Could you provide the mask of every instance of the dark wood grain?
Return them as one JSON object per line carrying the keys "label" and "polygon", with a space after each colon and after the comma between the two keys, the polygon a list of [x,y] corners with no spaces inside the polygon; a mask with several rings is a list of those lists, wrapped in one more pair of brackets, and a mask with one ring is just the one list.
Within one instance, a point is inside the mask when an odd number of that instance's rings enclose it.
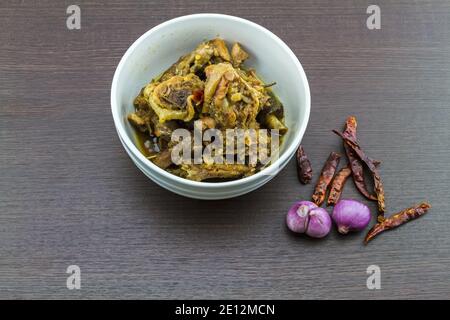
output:
{"label": "dark wood grain", "polygon": [[[450,1],[375,1],[381,7],[382,29],[370,32],[365,26],[366,7],[373,2],[352,0],[258,1],[95,1],[77,1],[82,11],[82,30],[67,31],[65,10],[71,1],[0,1],[0,298],[307,298],[342,299],[450,298],[450,208],[448,192],[450,177]],[[110,86],[115,68],[121,56],[132,42],[151,27],[173,17],[197,12],[217,12],[241,16],[263,25],[281,37],[299,57],[310,81],[312,100],[311,118],[303,143],[317,173],[330,151],[341,150],[340,140],[330,132],[334,128],[341,128],[347,115],[356,114],[360,125],[359,136],[369,155],[383,161],[381,169],[385,184],[388,212],[394,212],[422,200],[429,200],[434,207],[428,215],[399,229],[383,234],[365,248],[362,243],[364,233],[340,236],[334,231],[325,240],[315,241],[291,235],[284,226],[284,216],[292,201],[310,198],[312,187],[298,184],[294,161],[268,184],[256,191],[236,199],[210,202],[187,199],[160,188],[146,178],[127,157],[116,135],[110,111]],[[72,264],[80,265],[82,274],[82,290],[66,290],[66,267]],[[379,264],[382,274],[382,290],[366,289],[366,267]],[[361,198],[351,183],[345,187],[345,197]]]}

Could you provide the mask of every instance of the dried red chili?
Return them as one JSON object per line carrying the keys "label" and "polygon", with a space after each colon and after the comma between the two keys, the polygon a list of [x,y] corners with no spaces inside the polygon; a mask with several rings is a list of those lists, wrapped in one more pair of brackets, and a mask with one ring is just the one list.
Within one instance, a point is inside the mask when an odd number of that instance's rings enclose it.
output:
{"label": "dried red chili", "polygon": [[334,176],[335,172],[340,160],[341,156],[340,154],[332,151],[325,163],[318,181],[315,188],[312,198],[314,203],[319,206],[322,204],[325,199],[326,193],[329,185]]}
{"label": "dried red chili", "polygon": [[370,230],[365,238],[364,242],[366,244],[376,236],[382,232],[388,230],[396,228],[409,221],[417,218],[423,215],[432,207],[428,202],[423,202],[419,204],[401,211],[400,212],[389,217],[378,223]]}
{"label": "dried red chili", "polygon": [[[367,188],[364,178],[363,165],[357,157],[351,148],[344,142],[344,148],[349,162],[352,170],[354,183],[357,188],[362,195],[371,200],[377,200],[377,197],[370,193]],[[344,135],[356,140],[356,134],[357,122],[355,116],[349,116],[346,121],[346,125],[343,134]]]}
{"label": "dried red chili", "polygon": [[302,146],[300,145],[298,149],[296,154],[297,164],[297,169],[298,177],[301,183],[306,184],[308,184],[312,179],[312,169],[311,164]]}
{"label": "dried red chili", "polygon": [[378,219],[379,223],[383,219],[385,208],[384,189],[378,169],[374,162],[371,158],[367,157],[361,148],[356,140],[334,129],[333,132],[340,136],[345,142],[359,158],[363,162],[366,164],[372,174],[374,181],[374,187],[377,197],[379,214]]}
{"label": "dried red chili", "polygon": [[344,185],[348,177],[351,175],[352,171],[349,165],[346,167],[342,168],[335,176],[331,185],[330,193],[329,194],[327,203],[328,205],[332,205],[336,204],[340,197],[342,193]]}

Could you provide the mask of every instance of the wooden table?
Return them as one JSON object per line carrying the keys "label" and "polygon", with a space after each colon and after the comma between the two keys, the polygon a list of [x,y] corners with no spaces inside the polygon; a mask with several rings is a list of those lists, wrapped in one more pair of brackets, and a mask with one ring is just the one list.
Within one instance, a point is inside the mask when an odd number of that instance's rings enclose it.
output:
{"label": "wooden table", "polygon": [[[41,1],[1,1],[0,10],[0,298],[203,298],[346,299],[450,298],[450,210],[449,197],[450,165],[450,1],[374,1],[381,7],[381,30],[367,30],[366,23],[368,2],[352,0],[338,1],[205,1],[78,1],[81,11],[81,30],[67,30],[66,9],[72,2]],[[330,130],[342,127],[347,115],[355,114],[359,121],[359,136],[368,154],[382,161],[381,172],[385,183],[388,212],[392,213],[422,200],[429,200],[434,207],[428,215],[401,228],[384,234],[366,247],[362,242],[365,232],[340,237],[335,230],[325,239],[320,241],[294,236],[285,229],[284,218],[287,210],[294,201],[311,197],[312,187],[298,184],[294,160],[268,184],[256,191],[236,199],[212,202],[187,199],[160,188],[145,177],[132,163],[118,140],[110,110],[110,86],[116,66],[128,46],[145,31],[170,18],[198,12],[216,12],[240,16],[265,26],[283,39],[299,57],[309,79],[312,97],[311,117],[303,142],[317,174],[330,151],[342,149],[341,142]],[[66,267],[77,264],[81,269],[81,290],[67,290],[66,285]],[[369,290],[366,286],[368,265],[378,265],[381,269],[381,290]],[[362,199],[350,182],[345,188],[345,197]]]}

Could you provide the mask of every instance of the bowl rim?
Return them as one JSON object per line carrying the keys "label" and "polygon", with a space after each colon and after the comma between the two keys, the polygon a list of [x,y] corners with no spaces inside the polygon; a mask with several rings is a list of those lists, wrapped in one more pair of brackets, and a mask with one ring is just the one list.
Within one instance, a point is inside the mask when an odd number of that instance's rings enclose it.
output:
{"label": "bowl rim", "polygon": [[[177,17],[166,21],[159,24],[147,31],[136,40],[133,43],[126,51],[122,57],[115,71],[111,87],[111,110],[115,126],[118,134],[128,147],[134,156],[138,158],[151,169],[168,179],[186,185],[194,187],[201,187],[216,188],[231,187],[255,181],[262,176],[270,175],[274,176],[281,170],[275,171],[294,154],[302,139],[309,121],[311,100],[309,84],[303,68],[299,60],[289,47],[276,35],[264,27],[256,23],[243,18],[229,15],[214,13],[198,13]],[[235,180],[223,182],[209,182],[195,181],[176,176],[157,166],[149,160],[142,154],[131,140],[121,123],[118,104],[116,97],[117,93],[118,79],[126,62],[136,48],[148,37],[157,31],[171,24],[202,18],[213,18],[224,19],[244,24],[266,34],[284,50],[294,63],[304,83],[305,97],[305,116],[301,124],[299,129],[295,134],[293,142],[289,145],[286,151],[272,164],[260,171],[250,176]]]}

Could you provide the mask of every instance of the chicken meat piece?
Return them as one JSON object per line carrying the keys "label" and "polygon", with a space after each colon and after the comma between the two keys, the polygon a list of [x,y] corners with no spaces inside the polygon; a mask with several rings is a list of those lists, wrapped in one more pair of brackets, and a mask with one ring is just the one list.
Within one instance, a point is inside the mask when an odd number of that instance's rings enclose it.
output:
{"label": "chicken meat piece", "polygon": [[146,132],[150,135],[152,135],[160,139],[160,142],[166,142],[170,141],[172,132],[179,127],[175,120],[169,120],[164,122],[160,122],[158,116],[153,109],[149,106],[148,101],[148,97],[144,95],[145,90],[141,90],[141,93],[134,99],[135,112],[128,114],[127,118],[130,123],[137,129],[141,132]]}
{"label": "chicken meat piece", "polygon": [[243,50],[240,44],[238,43],[234,43],[232,47],[231,54],[233,66],[236,68],[240,67],[240,66],[245,60],[249,58],[249,56],[247,52]]}
{"label": "chicken meat piece", "polygon": [[150,122],[148,116],[149,115],[142,110],[137,110],[136,112],[128,114],[127,118],[132,125],[141,132],[147,132],[152,133],[151,128],[149,124]]}
{"label": "chicken meat piece", "polygon": [[174,76],[167,80],[162,82],[151,82],[144,90],[143,96],[147,99],[148,103],[157,115],[161,123],[171,120],[177,120],[190,121],[193,117],[195,113],[195,106],[201,102],[198,99],[199,96],[203,96],[204,83],[194,74],[189,74],[185,76]]}
{"label": "chicken meat piece", "polygon": [[205,84],[204,99],[202,113],[208,114],[215,120],[216,124],[219,128],[257,128],[258,125],[255,119],[259,112],[264,99],[264,94],[249,84],[231,64],[227,63],[221,63],[208,66],[205,70],[207,79]]}
{"label": "chicken meat piece", "polygon": [[209,64],[223,62],[231,62],[231,57],[224,40],[217,38],[212,40],[202,43],[192,52],[182,57],[165,72],[163,74],[160,80],[164,81],[174,76],[185,76],[190,73],[197,74],[201,74],[204,68]]}
{"label": "chicken meat piece", "polygon": [[150,157],[149,159],[160,168],[165,169],[172,165],[171,154],[172,150],[170,149],[166,149],[155,155]]}
{"label": "chicken meat piece", "polygon": [[242,177],[251,175],[255,172],[254,168],[241,164],[216,164],[212,165],[202,164],[197,165],[193,164],[194,165],[181,165],[181,174],[187,179],[197,181],[202,181],[210,179],[234,179]]}

